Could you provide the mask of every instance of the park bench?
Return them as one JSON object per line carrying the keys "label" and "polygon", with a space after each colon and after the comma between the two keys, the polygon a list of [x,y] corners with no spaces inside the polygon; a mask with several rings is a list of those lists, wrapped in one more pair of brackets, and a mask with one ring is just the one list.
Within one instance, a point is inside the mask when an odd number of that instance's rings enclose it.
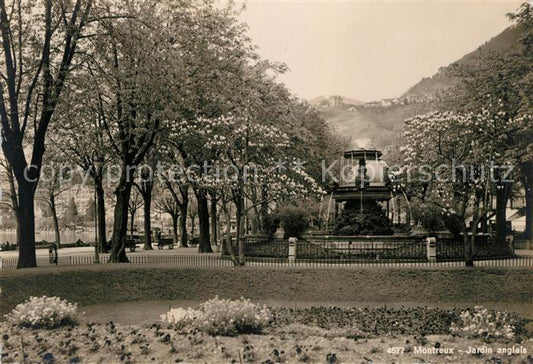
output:
{"label": "park bench", "polygon": [[173,249],[174,245],[174,243],[173,238],[159,238],[157,242],[157,246],[160,250],[164,248],[164,246],[168,246],[169,249]]}
{"label": "park bench", "polygon": [[124,245],[127,249],[128,247],[132,253],[137,249],[137,240],[128,238],[126,238]]}

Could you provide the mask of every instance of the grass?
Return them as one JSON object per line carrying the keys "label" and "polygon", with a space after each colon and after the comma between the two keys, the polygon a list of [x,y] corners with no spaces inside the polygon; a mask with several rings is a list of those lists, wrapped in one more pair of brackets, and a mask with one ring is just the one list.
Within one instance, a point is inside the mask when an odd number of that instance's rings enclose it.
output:
{"label": "grass", "polygon": [[4,314],[30,296],[53,295],[84,305],[147,300],[206,300],[215,296],[237,299],[242,296],[255,300],[279,300],[299,302],[379,302],[388,303],[410,301],[442,303],[461,302],[489,302],[527,304],[533,303],[533,270],[484,268],[468,269],[379,269],[321,268],[311,269],[244,267],[240,268],[220,267],[206,267],[190,268],[123,265],[90,266],[27,269],[3,272],[0,278],[1,295],[0,313]]}

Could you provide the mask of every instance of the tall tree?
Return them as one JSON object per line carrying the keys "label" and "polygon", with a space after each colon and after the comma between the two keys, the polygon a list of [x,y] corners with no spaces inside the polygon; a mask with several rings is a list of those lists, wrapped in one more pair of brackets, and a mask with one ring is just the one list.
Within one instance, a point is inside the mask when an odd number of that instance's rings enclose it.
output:
{"label": "tall tree", "polygon": [[180,206],[176,202],[173,196],[168,194],[155,200],[155,204],[157,208],[161,211],[170,215],[172,220],[173,244],[179,247],[180,241],[178,232],[179,230],[178,226],[178,222],[180,215]]}
{"label": "tall tree", "polygon": [[[57,2],[46,0],[42,2],[24,1],[12,1],[0,0],[0,24],[2,43],[0,94],[0,116],[2,128],[2,149],[13,170],[18,186],[17,218],[20,226],[24,224],[19,232],[20,242],[18,268],[29,267],[36,267],[35,242],[35,222],[34,199],[45,150],[45,138],[66,80],[72,68],[80,38],[89,18],[92,4],[91,0],[78,0],[71,2]],[[26,140],[29,145],[25,148]]]}
{"label": "tall tree", "polygon": [[[442,113],[436,112],[424,115],[420,115],[406,121],[405,139],[406,143],[403,152],[406,168],[404,172],[404,183],[412,182],[411,189],[419,189],[418,194],[427,202],[439,207],[451,227],[456,226],[462,232],[466,266],[473,266],[474,250],[474,243],[479,223],[490,211],[489,199],[491,192],[501,186],[502,178],[512,178],[505,173],[507,169],[500,170],[500,165],[505,165],[506,158],[498,152],[498,138],[506,133],[501,128],[500,121],[487,109],[478,114],[459,114],[452,112]],[[514,128],[531,121],[521,118],[512,121],[505,120],[506,127]]]}
{"label": "tall tree", "polygon": [[137,212],[141,207],[143,205],[143,201],[142,197],[139,192],[134,191],[131,197],[128,202],[128,210],[130,218],[130,238],[133,239],[135,229],[135,217]]}
{"label": "tall tree", "polygon": [[[531,150],[533,129],[529,124],[518,127],[510,127],[509,122],[531,114],[533,110],[532,96],[533,90],[533,57],[532,53],[533,25],[533,6],[525,1],[516,12],[507,15],[514,23],[515,31],[521,35],[509,48],[505,53],[495,52],[480,52],[477,57],[464,64],[456,64],[452,69],[452,73],[460,81],[457,86],[443,102],[443,110],[454,110],[460,112],[472,112],[477,113],[483,110],[491,114],[492,119],[497,120],[500,132],[494,144],[495,152],[507,156],[508,162],[519,167],[521,180],[526,197],[526,234],[530,239],[532,234],[531,197],[531,182],[533,178],[533,154]],[[500,243],[504,243],[507,228],[506,223],[506,207],[512,192],[512,183],[501,184],[494,192],[496,203],[495,212],[497,237]]]}
{"label": "tall tree", "polygon": [[152,250],[152,226],[151,222],[152,200],[155,183],[157,177],[156,175],[156,165],[159,159],[159,155],[155,151],[151,151],[146,158],[146,163],[140,166],[138,181],[134,184],[143,199],[144,234],[144,250]]}
{"label": "tall tree", "polygon": [[115,157],[112,148],[107,139],[106,131],[104,127],[104,122],[108,116],[109,111],[104,100],[104,95],[99,92],[99,82],[93,69],[94,65],[91,56],[94,52],[94,46],[91,46],[92,52],[80,55],[80,68],[74,71],[74,76],[67,85],[64,92],[66,97],[58,104],[58,122],[52,128],[53,132],[49,136],[50,141],[67,159],[80,167],[85,174],[82,178],[91,177],[94,186],[96,198],[97,240],[99,253],[107,252],[106,209],[105,188],[111,186],[104,186],[106,173],[109,172],[108,167]]}
{"label": "tall tree", "polygon": [[102,124],[120,166],[120,177],[114,193],[116,201],[114,210],[113,231],[109,262],[128,262],[125,251],[125,236],[127,231],[128,207],[137,168],[152,146],[164,116],[165,96],[170,94],[168,78],[175,70],[174,54],[170,52],[172,44],[170,35],[163,32],[166,21],[161,17],[169,11],[168,4],[161,5],[154,1],[127,2],[123,7],[123,12],[128,16],[101,20],[94,41],[97,45],[93,59],[96,78],[100,81],[98,91],[108,111],[102,114]]}
{"label": "tall tree", "polygon": [[72,188],[72,171],[66,168],[62,168],[61,159],[57,159],[57,154],[54,158],[49,158],[53,163],[48,164],[48,168],[44,171],[39,183],[38,195],[40,200],[44,202],[49,209],[52,218],[55,235],[55,242],[60,249],[61,243],[60,227],[58,213],[58,197],[64,192],[71,188]]}

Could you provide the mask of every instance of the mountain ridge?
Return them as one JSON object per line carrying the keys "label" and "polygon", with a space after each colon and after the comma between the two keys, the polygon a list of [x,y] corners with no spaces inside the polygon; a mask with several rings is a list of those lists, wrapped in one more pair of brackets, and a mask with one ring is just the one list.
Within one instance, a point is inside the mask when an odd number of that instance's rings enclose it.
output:
{"label": "mountain ridge", "polygon": [[514,51],[519,48],[519,40],[524,29],[519,26],[510,26],[475,49],[448,65],[441,67],[437,73],[430,77],[423,78],[399,97],[379,100],[365,103],[339,95],[317,97],[309,101],[336,132],[351,139],[351,147],[360,148],[374,147],[385,150],[392,146],[401,134],[405,120],[419,114],[426,113],[434,109],[435,101],[458,84],[459,78],[454,75],[453,69],[459,65],[475,65],[481,57],[490,54],[504,55]]}

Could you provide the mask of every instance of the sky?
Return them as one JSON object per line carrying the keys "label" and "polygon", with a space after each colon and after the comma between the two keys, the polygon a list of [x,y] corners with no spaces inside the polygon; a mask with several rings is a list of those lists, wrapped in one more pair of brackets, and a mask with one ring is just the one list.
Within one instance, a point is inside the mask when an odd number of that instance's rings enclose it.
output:
{"label": "sky", "polygon": [[263,58],[286,63],[290,70],[279,78],[293,93],[302,98],[311,99],[318,96],[340,95],[366,102],[400,96],[423,77],[429,77],[436,73],[441,66],[445,66],[460,58],[502,31],[511,24],[505,15],[519,7],[521,1],[434,1],[430,0],[398,1],[275,1],[253,0],[246,2],[247,9],[241,14],[241,20],[249,24],[249,34],[255,44],[259,47],[258,52]]}

